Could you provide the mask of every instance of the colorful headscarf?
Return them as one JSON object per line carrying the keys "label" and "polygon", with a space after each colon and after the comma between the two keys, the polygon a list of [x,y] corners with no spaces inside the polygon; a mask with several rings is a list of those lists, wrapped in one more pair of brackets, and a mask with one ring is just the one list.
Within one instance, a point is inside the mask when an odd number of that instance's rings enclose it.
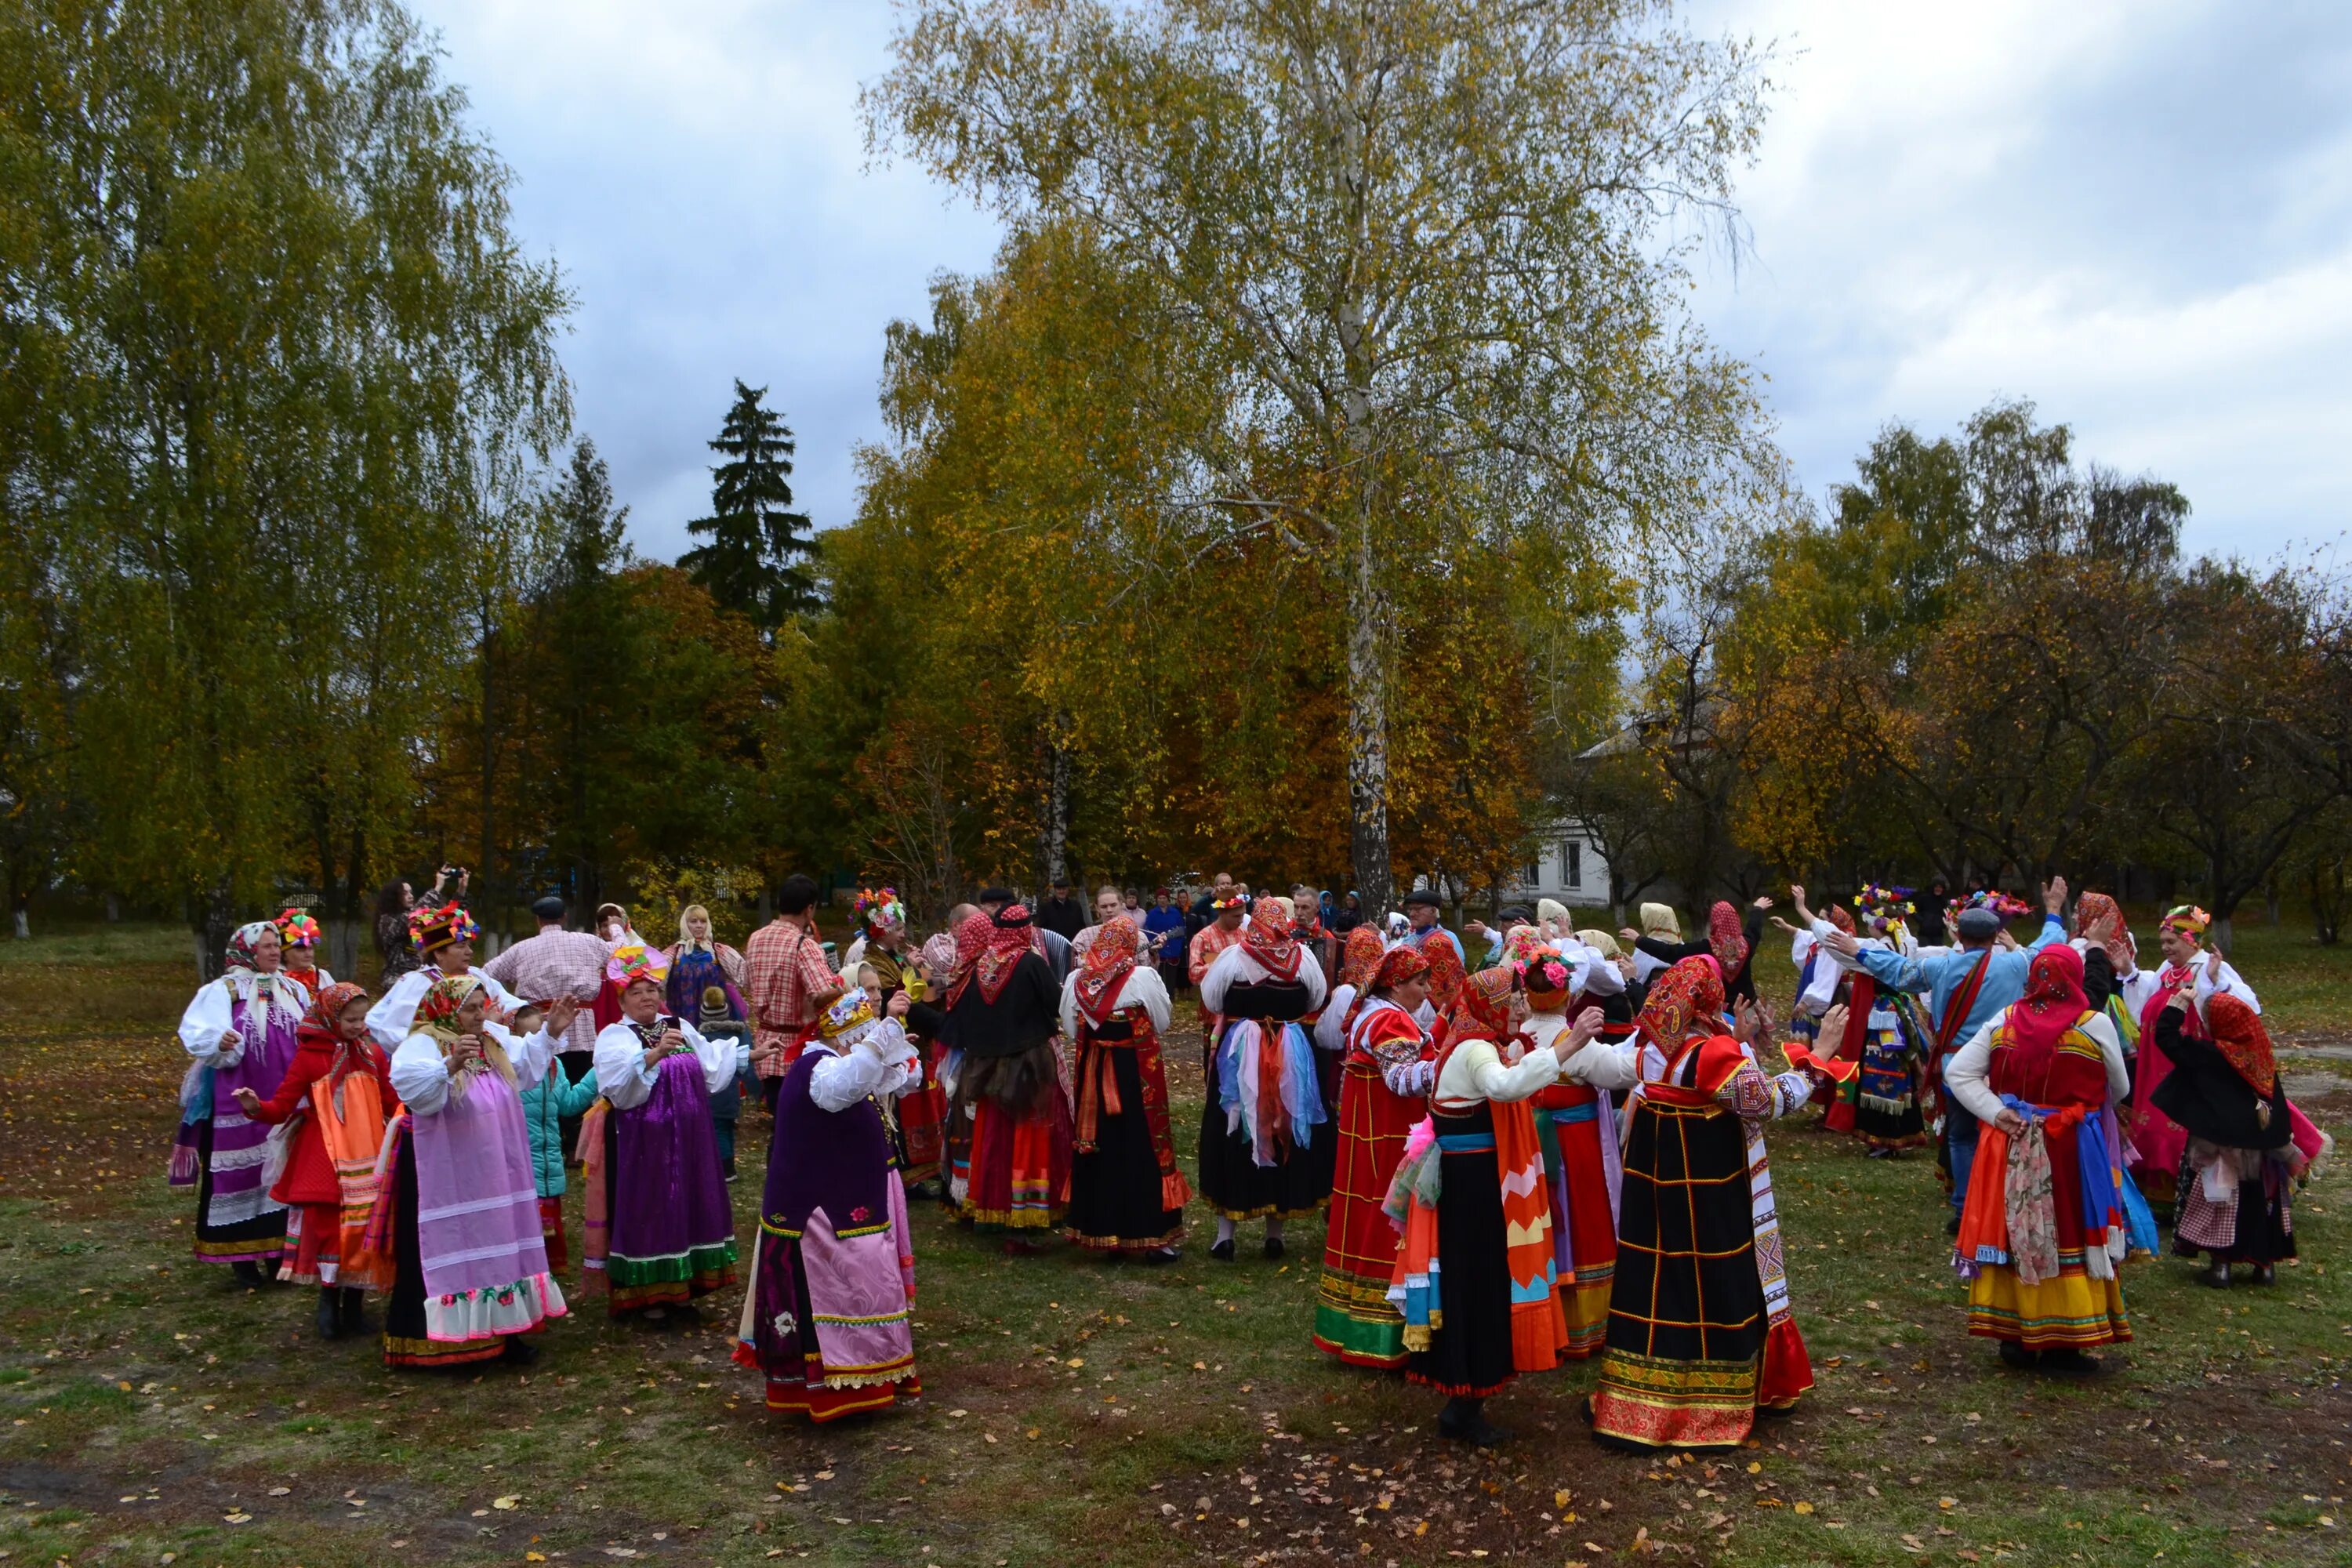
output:
{"label": "colorful headscarf", "polygon": [[1141,934],[1130,920],[1121,915],[1097,927],[1076,981],[1074,994],[1081,1013],[1097,1026],[1108,1023],[1118,1009],[1126,982],[1134,971],[1142,945]]}
{"label": "colorful headscarf", "polygon": [[2047,1064],[2063,1035],[2078,1024],[2090,1006],[2083,986],[2084,969],[2081,954],[2069,944],[2054,943],[2036,951],[2030,965],[2026,985],[2018,1001],[2007,1009],[2000,1024],[2001,1043],[2017,1054],[2012,1059],[2021,1070],[2030,1073]]}
{"label": "colorful headscarf", "polygon": [[1304,953],[1294,937],[1295,921],[1287,901],[1272,895],[1264,895],[1255,900],[1243,945],[1252,957],[1275,979],[1286,982],[1297,980]]}
{"label": "colorful headscarf", "polygon": [[2241,1078],[2265,1101],[2273,1097],[2279,1082],[2273,1047],[2259,1016],[2242,998],[2225,992],[2213,995],[2206,1006],[2206,1018],[2213,1043]]}
{"label": "colorful headscarf", "polygon": [[281,912],[275,921],[282,944],[289,947],[315,947],[320,939],[321,932],[319,921],[299,908],[289,908]]}
{"label": "colorful headscarf", "polygon": [[1653,982],[1636,1023],[1637,1031],[1671,1060],[1680,1049],[1686,1036],[1697,1027],[1714,1028],[1724,1005],[1725,992],[1718,967],[1710,956],[1696,956],[1678,962]]}
{"label": "colorful headscarf", "polygon": [[1853,917],[1843,905],[1832,904],[1828,910],[1826,918],[1833,927],[1849,935],[1858,934],[1856,923]]}
{"label": "colorful headscarf", "polygon": [[1553,951],[1549,941],[1536,927],[1524,924],[1513,925],[1505,935],[1503,945],[1504,957],[1509,962],[1523,966]]}
{"label": "colorful headscarf", "polygon": [[439,1029],[458,1012],[467,998],[486,988],[480,977],[468,973],[441,976],[432,984],[417,1005],[414,1020],[420,1028]]}
{"label": "colorful headscarf", "polygon": [[1449,932],[1436,929],[1422,945],[1423,955],[1428,960],[1430,997],[1441,1015],[1450,1013],[1457,994],[1468,977],[1461,948]]}
{"label": "colorful headscarf", "polygon": [[2162,918],[2161,926],[2201,944],[2211,919],[2201,908],[2192,905],[2181,905],[2171,910]]}
{"label": "colorful headscarf", "polygon": [[958,931],[958,976],[950,991],[950,1005],[961,998],[968,984],[977,980],[982,1002],[992,1005],[1001,997],[1023,955],[1035,950],[1031,914],[1024,905],[1013,902],[992,917],[983,912],[969,917]]}
{"label": "colorful headscarf", "polygon": [[1447,1045],[1449,1050],[1461,1041],[1475,1038],[1499,1042],[1510,1032],[1510,996],[1517,985],[1517,973],[1509,966],[1496,966],[1468,976],[1460,988],[1448,1023]]}
{"label": "colorful headscarf", "polygon": [[1368,992],[1384,991],[1427,973],[1431,966],[1423,952],[1410,946],[1401,946],[1385,952],[1376,967],[1367,988]]}
{"label": "colorful headscarf", "polygon": [[605,979],[625,989],[635,981],[646,980],[659,984],[666,979],[668,968],[667,956],[659,950],[638,944],[624,944],[612,950],[605,966]]}
{"label": "colorful headscarf", "polygon": [[1965,897],[1952,900],[1948,907],[1954,915],[1970,909],[1988,910],[2004,923],[2031,913],[2031,906],[2022,900],[1998,889],[1982,889]]}
{"label": "colorful headscarf", "polygon": [[1727,976],[1736,976],[1741,972],[1748,954],[1748,945],[1744,936],[1738,910],[1727,900],[1717,900],[1710,909],[1708,947]]}
{"label": "colorful headscarf", "polygon": [[478,926],[466,910],[453,900],[437,908],[420,905],[410,912],[408,923],[412,942],[419,953],[426,955],[457,942],[471,942],[478,934]]}
{"label": "colorful headscarf", "polygon": [[340,1089],[342,1079],[360,1061],[362,1052],[367,1048],[368,1033],[363,1021],[358,1030],[347,1033],[342,1026],[340,1015],[350,1003],[366,997],[365,988],[351,983],[339,983],[321,988],[297,1030],[299,1043],[326,1042],[331,1047],[330,1093]]}
{"label": "colorful headscarf", "polygon": [[225,959],[227,969],[259,972],[255,955],[258,942],[264,935],[276,935],[278,930],[273,921],[260,921],[242,924],[231,936],[226,949]]}
{"label": "colorful headscarf", "polygon": [[1640,905],[1638,925],[1643,935],[1669,942],[1680,942],[1681,930],[1678,913],[1671,906],[1662,903],[1650,902]]}
{"label": "colorful headscarf", "polygon": [[1377,928],[1368,924],[1360,924],[1349,932],[1342,951],[1341,983],[1354,986],[1360,995],[1368,991],[1386,952],[1385,944]]}
{"label": "colorful headscarf", "polygon": [[2126,939],[2126,931],[2119,905],[2112,896],[2094,891],[2087,891],[2078,896],[2076,915],[2078,932],[2086,935],[2104,921],[2114,921],[2114,933],[2104,940],[2102,944],[2118,975],[2127,973],[2135,966],[2132,952]]}

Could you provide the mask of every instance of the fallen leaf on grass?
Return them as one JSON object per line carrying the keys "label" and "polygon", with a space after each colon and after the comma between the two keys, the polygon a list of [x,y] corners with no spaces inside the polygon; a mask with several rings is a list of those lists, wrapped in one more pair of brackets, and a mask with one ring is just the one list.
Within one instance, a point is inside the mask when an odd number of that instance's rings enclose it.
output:
{"label": "fallen leaf on grass", "polygon": [[1939,1509],[1949,1510],[1957,1506],[1957,1499],[1950,1496],[1938,1497],[1937,1502]]}
{"label": "fallen leaf on grass", "polygon": [[272,1497],[283,1497],[290,1494],[290,1489],[281,1486],[269,1489],[268,1495]]}
{"label": "fallen leaf on grass", "polygon": [[250,1521],[252,1516],[248,1513],[242,1511],[237,1511],[223,1515],[224,1521],[233,1524],[241,1524]]}
{"label": "fallen leaf on grass", "polygon": [[500,1510],[512,1510],[518,1507],[521,1500],[520,1494],[510,1494],[493,1499],[493,1507]]}
{"label": "fallen leaf on grass", "polygon": [[1814,1505],[1809,1501],[1800,1500],[1793,1505],[1793,1512],[1801,1515],[1809,1515],[1814,1512]]}

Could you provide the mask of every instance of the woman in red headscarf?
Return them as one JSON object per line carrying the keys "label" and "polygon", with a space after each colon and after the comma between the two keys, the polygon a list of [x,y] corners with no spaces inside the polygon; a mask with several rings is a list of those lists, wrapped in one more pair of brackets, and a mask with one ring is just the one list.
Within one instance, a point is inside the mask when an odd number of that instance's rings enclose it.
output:
{"label": "woman in red headscarf", "polygon": [[360,1244],[375,1200],[375,1166],[387,1122],[400,1109],[388,1078],[389,1058],[366,1030],[367,993],[355,984],[330,984],[319,994],[297,1029],[297,1053],[275,1093],[266,1101],[247,1087],[235,1094],[248,1119],[274,1128],[265,1165],[284,1164],[269,1195],[288,1207],[287,1253],[280,1258],[279,1279],[320,1286],[316,1326],[321,1340],[364,1331],[363,1293],[390,1284],[390,1260]]}
{"label": "woman in red headscarf", "polygon": [[1630,930],[1620,933],[1637,952],[1669,966],[1702,954],[1716,959],[1728,1000],[1759,1001],[1751,963],[1773,900],[1765,895],[1752,901],[1745,916],[1728,900],[1718,900],[1710,908],[1707,936],[1702,941],[1682,942]]}
{"label": "woman in red headscarf", "polygon": [[1200,1191],[1220,1219],[1211,1258],[1225,1262],[1234,1258],[1236,1224],[1258,1216],[1267,1220],[1264,1254],[1269,1259],[1284,1256],[1283,1222],[1313,1212],[1330,1190],[1331,1165],[1306,1156],[1315,1139],[1332,1137],[1318,1079],[1312,1044],[1299,1022],[1323,1005],[1327,992],[1321,968],[1294,939],[1292,919],[1284,902],[1271,896],[1256,900],[1242,941],[1219,953],[1201,980],[1201,1006],[1223,1020],[1211,1067],[1199,1148]]}
{"label": "woman in red headscarf", "polygon": [[1763,1037],[1757,1010],[1744,1004],[1729,1034],[1722,1023],[1723,989],[1715,960],[1711,956],[1685,958],[1654,982],[1632,1041],[1588,1047],[1570,1067],[1598,1075],[1587,1058],[1606,1057],[1611,1079],[1638,1078],[1625,1146],[1616,1262],[1600,1381],[1590,1407],[1596,1438],[1608,1445],[1635,1447],[1714,1448],[1744,1442],[1760,1409],[1787,1409],[1813,1384],[1808,1356],[1789,1302],[1777,1215],[1760,1125],[1808,1101],[1811,1082],[1800,1072],[1768,1075],[1758,1064],[1753,1042]]}
{"label": "woman in red headscarf", "polygon": [[959,928],[957,973],[950,986],[941,1037],[956,1058],[950,1124],[969,1123],[969,1143],[951,1137],[950,1148],[970,1152],[950,1176],[950,1200],[976,1227],[1008,1231],[1007,1251],[1024,1251],[1061,1222],[1068,1203],[1073,1135],[1070,1104],[1061,1084],[1054,1041],[1059,1027],[1060,990],[1034,942],[1030,911],[1016,902],[993,914],[974,913]]}
{"label": "woman in red headscarf", "polygon": [[2175,1253],[2189,1258],[2203,1250],[2210,1258],[2209,1283],[2226,1288],[2233,1261],[2252,1264],[2256,1283],[2274,1283],[2276,1260],[2296,1256],[2292,1226],[2291,1196],[2295,1153],[2291,1140],[2292,1113],[2271,1044],[2259,1016],[2239,997],[2224,993],[2213,995],[2204,1009],[2210,1039],[2187,1029],[2191,993],[2178,988],[2156,1015],[2155,1036],[2172,1068],[2154,1092],[2158,1108],[2188,1134],[2179,1176]]}
{"label": "woman in red headscarf", "polygon": [[1337,1124],[1338,1153],[1313,1336],[1317,1348],[1350,1363],[1386,1370],[1404,1365],[1403,1318],[1387,1298],[1398,1247],[1398,1235],[1382,1208],[1412,1127],[1422,1117],[1432,1076],[1428,1037],[1415,1016],[1426,996],[1427,961],[1409,945],[1386,952],[1377,927],[1360,924],[1349,934],[1342,984],[1318,1023],[1318,1041],[1328,1031],[1343,1053]]}
{"label": "woman in red headscarf", "polygon": [[2036,952],[2021,999],[1982,1026],[1948,1064],[1946,1079],[1951,1095],[1983,1124],[1956,1245],[1956,1267],[1969,1282],[1969,1332],[2001,1342],[2001,1359],[2013,1365],[2073,1374],[2098,1369],[2087,1350],[2132,1338],[2115,1266],[2126,1254],[2124,1199],[2114,1177],[2117,1131],[2113,1103],[2127,1093],[2130,1081],[2112,1021],[2090,1008],[2083,985],[2083,960],[2071,946],[2053,944]]}
{"label": "woman in red headscarf", "polygon": [[1143,937],[1132,921],[1120,915],[1097,927],[1080,968],[1070,974],[1062,991],[1060,1015],[1064,1034],[1076,1047],[1076,1127],[1066,1237],[1083,1247],[1112,1254],[1129,1250],[1165,1262],[1179,1257],[1190,1187],[1174,1157],[1165,1075],[1159,1041],[1170,1020],[1170,998],[1155,967],[1142,963]]}
{"label": "woman in red headscarf", "polygon": [[[1504,1054],[1518,1023],[1517,974],[1507,966],[1470,975],[1458,994],[1436,1062],[1428,1136],[1418,1135],[1395,1180],[1403,1231],[1390,1294],[1403,1316],[1408,1378],[1451,1396],[1437,1423],[1442,1435],[1483,1447],[1508,1436],[1484,1418],[1483,1403],[1522,1373],[1554,1368],[1570,1340],[1556,1284],[1543,1153],[1528,1100],[1559,1079],[1560,1056],[1550,1047],[1534,1047],[1507,1064]],[[1591,1038],[1602,1021],[1598,1007],[1581,1015],[1559,1049],[1573,1052]]]}

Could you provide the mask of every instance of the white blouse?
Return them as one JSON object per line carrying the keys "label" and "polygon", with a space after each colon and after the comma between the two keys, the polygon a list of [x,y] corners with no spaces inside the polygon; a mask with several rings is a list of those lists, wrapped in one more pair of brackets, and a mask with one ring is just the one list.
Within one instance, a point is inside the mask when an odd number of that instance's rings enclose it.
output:
{"label": "white blouse", "polygon": [[[1164,1034],[1170,1026],[1172,1005],[1164,983],[1154,967],[1139,961],[1127,977],[1119,995],[1118,1012],[1140,1007],[1149,1017],[1155,1032]],[[1082,974],[1075,967],[1063,984],[1059,1014],[1064,1035],[1075,1043],[1081,1017],[1077,998],[1077,987]]]}
{"label": "white blouse", "polygon": [[[625,1021],[607,1026],[594,1037],[593,1066],[599,1091],[618,1110],[634,1109],[646,1102],[657,1079],[660,1065],[647,1065],[646,1045]],[[682,1019],[667,1020],[695,1055],[709,1090],[715,1093],[733,1079],[748,1057],[748,1041],[709,1039]]]}
{"label": "white blouse", "polygon": [[[396,1051],[410,1037],[416,1010],[434,984],[445,977],[443,971],[429,963],[421,968],[403,973],[366,1014],[366,1025],[379,1044],[388,1051]],[[519,998],[478,966],[466,972],[480,982],[498,1011],[510,1014],[522,1005]]]}
{"label": "white blouse", "polygon": [[837,1051],[831,1042],[814,1041],[810,1048],[830,1052],[813,1067],[810,1088],[811,1099],[820,1109],[835,1114],[870,1097],[890,1098],[919,1083],[914,1049],[898,1020],[887,1018],[877,1023],[847,1051]]}
{"label": "white blouse", "polygon": [[199,989],[185,1010],[177,1032],[186,1052],[199,1065],[225,1069],[235,1067],[242,1057],[242,1040],[226,1041],[232,1032],[233,1002],[241,996],[251,1008],[257,994],[274,994],[274,1004],[297,1020],[308,1010],[311,998],[305,985],[280,971],[266,977],[250,970],[233,970]]}
{"label": "white blouse", "polygon": [[1523,1100],[1556,1082],[1560,1071],[1559,1060],[1549,1047],[1530,1050],[1515,1064],[1505,1066],[1494,1041],[1472,1038],[1452,1048],[1438,1077],[1433,1099],[1442,1105],[1466,1108],[1483,1100],[1507,1102]]}
{"label": "white blouse", "polygon": [[[441,1043],[428,1034],[418,1033],[403,1041],[391,1055],[390,1078],[394,1089],[406,1107],[419,1115],[436,1115],[446,1107],[450,1077],[443,1058]],[[506,1051],[516,1074],[515,1086],[520,1092],[534,1086],[546,1075],[558,1045],[543,1027],[528,1037],[518,1037],[503,1024],[484,1020],[481,1031],[498,1041]]]}

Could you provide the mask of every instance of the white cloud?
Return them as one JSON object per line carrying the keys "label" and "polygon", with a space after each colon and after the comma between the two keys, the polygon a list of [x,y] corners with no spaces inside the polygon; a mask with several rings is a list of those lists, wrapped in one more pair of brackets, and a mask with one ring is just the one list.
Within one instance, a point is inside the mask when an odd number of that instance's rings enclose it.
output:
{"label": "white cloud", "polygon": [[[2179,481],[2195,504],[2191,542],[2258,555],[2352,522],[2352,395],[2343,386],[2352,328],[2352,7],[2319,1],[2248,7],[2210,0],[1993,0],[1936,5],[1880,0],[1707,0],[1691,25],[1780,38],[1790,51],[1759,164],[1741,185],[1755,252],[1739,268],[1703,267],[1699,315],[1721,344],[1759,363],[1799,475],[1818,494],[1891,418],[1947,431],[1994,396],[2024,395],[2076,429],[2084,455]],[[527,246],[556,254],[582,296],[575,337],[565,346],[585,430],[609,456],[641,550],[674,555],[707,498],[706,449],[735,376],[769,384],[801,439],[798,498],[824,526],[845,521],[855,502],[851,444],[880,433],[874,399],[884,324],[924,310],[929,275],[986,265],[996,226],[908,167],[866,170],[856,93],[883,70],[894,9],[873,1],[415,0],[446,36],[449,74],[472,90],[476,121],[519,171],[518,222]]]}

